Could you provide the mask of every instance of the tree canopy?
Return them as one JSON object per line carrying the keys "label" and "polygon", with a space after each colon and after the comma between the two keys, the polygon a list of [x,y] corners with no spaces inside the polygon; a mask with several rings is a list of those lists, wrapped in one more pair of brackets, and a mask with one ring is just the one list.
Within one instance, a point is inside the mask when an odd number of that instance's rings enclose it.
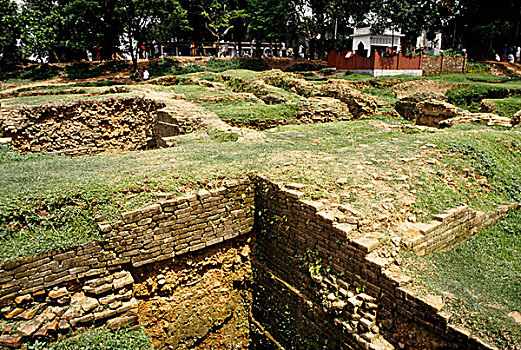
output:
{"label": "tree canopy", "polygon": [[86,58],[86,51],[99,52],[102,59],[107,59],[120,50],[131,55],[135,62],[144,52],[142,47],[150,44],[173,41],[199,45],[204,42],[234,41],[277,42],[283,42],[288,47],[306,46],[310,55],[315,51],[324,54],[332,48],[346,48],[354,26],[371,26],[375,32],[388,28],[400,29],[404,35],[404,47],[413,48],[417,37],[424,29],[429,36],[438,31],[443,31],[445,48],[466,48],[471,54],[481,57],[489,56],[493,51],[501,53],[505,46],[521,46],[521,7],[517,0],[504,0],[500,6],[485,0],[374,0],[368,1],[346,0],[97,0],[0,0],[0,60],[5,61],[33,57],[57,61]]}
{"label": "tree canopy", "polygon": [[19,16],[16,3],[9,0],[0,0],[0,59],[5,61],[9,60],[16,59],[18,54],[17,41],[20,35]]}

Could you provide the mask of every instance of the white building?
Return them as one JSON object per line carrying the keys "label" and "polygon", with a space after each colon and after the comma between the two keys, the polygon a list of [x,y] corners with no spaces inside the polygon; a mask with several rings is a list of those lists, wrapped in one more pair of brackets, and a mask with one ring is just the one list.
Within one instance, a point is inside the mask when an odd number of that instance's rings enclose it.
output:
{"label": "white building", "polygon": [[383,33],[379,34],[372,34],[369,26],[361,28],[354,28],[354,33],[349,36],[353,39],[352,47],[352,51],[356,51],[360,55],[368,57],[372,52],[377,51],[381,53],[387,51],[391,47],[394,52],[399,52],[401,49],[400,39],[404,36],[400,30],[385,29]]}
{"label": "white building", "polygon": [[438,55],[441,53],[442,41],[442,36],[441,32],[435,33],[435,36],[433,40],[427,40],[427,31],[422,29],[421,35],[417,38],[416,47],[417,49],[421,49],[428,54],[434,55]]}

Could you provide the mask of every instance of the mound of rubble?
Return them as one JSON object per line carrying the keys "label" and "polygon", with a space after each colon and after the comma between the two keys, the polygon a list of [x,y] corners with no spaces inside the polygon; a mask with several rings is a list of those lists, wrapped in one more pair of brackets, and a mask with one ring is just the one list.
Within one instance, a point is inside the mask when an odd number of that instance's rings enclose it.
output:
{"label": "mound of rubble", "polygon": [[504,117],[491,113],[473,113],[448,103],[442,95],[434,93],[421,93],[400,99],[395,105],[395,109],[404,119],[412,121],[416,124],[432,127],[448,127],[460,124],[474,123],[507,127],[512,127],[513,123],[510,118]]}
{"label": "mound of rubble", "polygon": [[123,150],[128,151],[146,149],[154,146],[156,111],[165,105],[160,102],[148,99],[129,97],[122,98],[110,98],[72,102],[63,104],[23,107],[8,114],[2,124],[7,136],[12,138],[12,144],[14,148],[23,153],[28,152],[57,152],[75,156],[82,155],[90,155],[115,150]]}
{"label": "mound of rubble", "polygon": [[308,99],[297,112],[296,117],[297,121],[304,124],[307,123],[327,122],[340,121],[345,121],[354,119],[354,117],[346,107],[346,104],[337,99],[326,97],[315,97]]}
{"label": "mound of rubble", "polygon": [[334,98],[346,104],[351,114],[357,119],[367,117],[376,114],[378,105],[376,99],[371,96],[360,91],[354,87],[352,83],[347,81],[330,79],[326,84],[316,85],[298,77],[298,75],[285,73],[275,71],[264,75],[264,79],[266,83],[300,95],[306,97],[321,96]]}
{"label": "mound of rubble", "polygon": [[446,94],[450,90],[454,88],[467,87],[470,85],[468,84],[457,84],[431,80],[425,79],[419,79],[415,80],[407,81],[394,85],[392,89],[393,93],[399,98],[409,97],[413,95],[418,93],[422,93],[426,92],[440,94]]}
{"label": "mound of rubble", "polygon": [[358,90],[352,87],[350,83],[340,80],[329,80],[327,83],[319,87],[319,96],[326,96],[335,98],[347,104],[351,113],[356,118],[362,118],[371,116],[376,114],[378,105],[376,101],[373,97]]}

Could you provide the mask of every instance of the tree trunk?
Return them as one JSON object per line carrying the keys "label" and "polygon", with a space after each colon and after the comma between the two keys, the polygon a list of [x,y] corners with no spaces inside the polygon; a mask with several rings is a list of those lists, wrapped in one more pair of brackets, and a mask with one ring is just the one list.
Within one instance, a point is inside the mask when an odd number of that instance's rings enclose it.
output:
{"label": "tree trunk", "polygon": [[[60,61],[60,60],[58,56],[54,50],[50,47],[48,47],[48,51],[52,54],[55,60],[55,62],[59,63]],[[48,60],[51,61],[53,60]]]}
{"label": "tree trunk", "polygon": [[133,65],[133,71],[136,72],[137,72],[138,67],[137,62],[137,56],[132,44],[132,38],[129,37],[129,50],[131,57]]}

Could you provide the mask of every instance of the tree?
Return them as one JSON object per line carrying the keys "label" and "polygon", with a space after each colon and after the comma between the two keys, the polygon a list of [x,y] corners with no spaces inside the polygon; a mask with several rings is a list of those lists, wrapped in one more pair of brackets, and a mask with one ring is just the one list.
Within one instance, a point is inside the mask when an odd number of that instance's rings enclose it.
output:
{"label": "tree", "polygon": [[62,22],[63,18],[60,12],[61,8],[56,1],[50,0],[28,0],[24,2],[22,9],[22,21],[23,25],[21,38],[23,43],[25,56],[29,56],[33,55],[42,60],[48,57],[52,60],[59,61],[57,49],[60,44],[60,28],[62,28]]}
{"label": "tree", "polygon": [[289,5],[290,1],[286,0],[248,0],[247,5],[247,15],[249,23],[248,33],[259,41],[265,40],[269,41],[276,40],[274,41],[284,40],[287,38],[288,30],[293,29],[288,26],[289,17],[293,14]]}
{"label": "tree", "polygon": [[406,52],[412,51],[416,43],[416,39],[424,28],[429,33],[433,33],[447,25],[452,13],[446,10],[449,2],[444,0],[374,0],[373,5],[373,10],[376,15],[376,20],[372,24],[372,28],[377,31],[383,31],[384,28],[399,29],[405,36],[403,40],[404,47]]}
{"label": "tree", "polygon": [[521,39],[521,7],[518,0],[504,0],[500,4],[493,2],[481,0],[460,0],[454,6],[455,18],[451,21],[447,36],[452,38],[451,42],[467,49],[470,55],[480,59],[489,58],[493,58],[494,53],[503,54],[505,48],[509,48],[515,45],[519,46]]}
{"label": "tree", "polygon": [[134,70],[137,70],[137,59],[142,46],[153,40],[163,40],[174,37],[180,31],[186,28],[187,23],[186,18],[186,12],[176,0],[121,0],[120,15],[123,30],[124,40],[127,52],[131,55]]}
{"label": "tree", "polygon": [[224,36],[231,32],[234,27],[232,23],[237,20],[245,17],[246,13],[244,9],[238,8],[237,4],[230,1],[210,0],[203,0],[198,6],[200,10],[200,14],[204,21],[204,26],[217,43],[217,55],[219,52],[219,43]]}
{"label": "tree", "polygon": [[20,32],[19,27],[19,15],[17,6],[15,2],[10,0],[0,0],[0,60],[5,62],[6,61],[18,59],[19,51],[17,45],[17,40],[19,37]]}
{"label": "tree", "polygon": [[117,47],[117,39],[121,32],[120,28],[107,27],[105,12],[108,8],[116,8],[105,3],[115,3],[111,0],[25,0],[23,4],[23,11],[24,25],[22,35],[22,41],[26,56],[33,55],[41,59],[48,57],[52,61],[86,58],[86,51],[103,45],[104,34],[108,31],[111,38],[117,38],[115,43],[113,39],[110,46]]}

